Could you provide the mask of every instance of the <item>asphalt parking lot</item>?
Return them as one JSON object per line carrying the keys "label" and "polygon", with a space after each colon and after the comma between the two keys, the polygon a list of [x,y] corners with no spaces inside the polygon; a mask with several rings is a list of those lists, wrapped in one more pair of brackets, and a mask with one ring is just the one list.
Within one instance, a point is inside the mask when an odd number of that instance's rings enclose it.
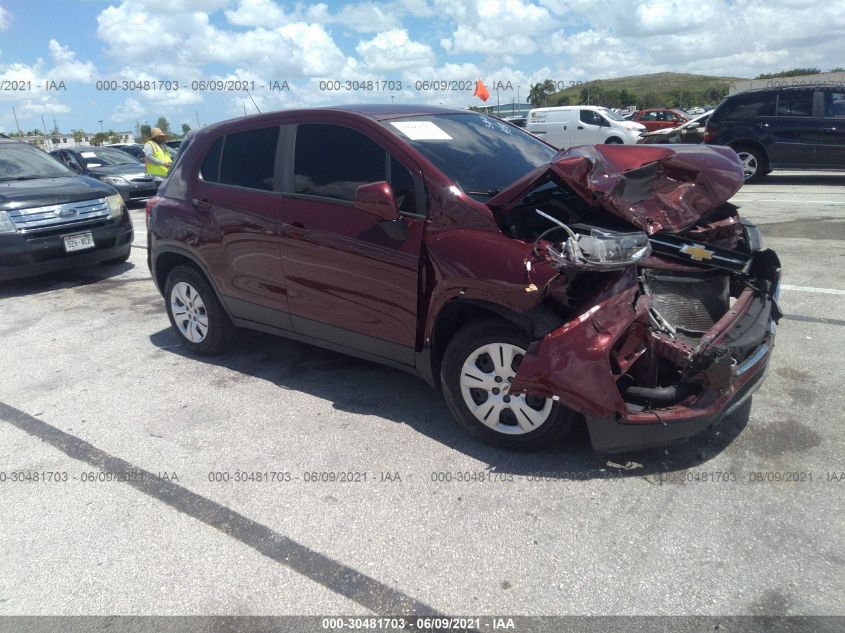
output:
{"label": "asphalt parking lot", "polygon": [[[716,431],[679,447],[611,457],[593,454],[583,428],[569,444],[538,454],[511,454],[479,444],[456,427],[438,393],[411,376],[357,359],[261,334],[244,333],[236,350],[215,360],[192,357],[179,346],[147,269],[142,207],[133,211],[138,246],[126,265],[73,271],[0,285],[0,335],[2,339],[0,402],[0,614],[139,614],[324,615],[439,611],[450,614],[564,614],[845,615],[845,415],[845,175],[778,171],[759,184],[746,185],[735,198],[745,216],[761,226],[766,244],[779,252],[784,269],[777,345],[766,382],[752,400]],[[102,471],[130,473],[108,482]],[[12,473],[42,473],[24,480]]]}

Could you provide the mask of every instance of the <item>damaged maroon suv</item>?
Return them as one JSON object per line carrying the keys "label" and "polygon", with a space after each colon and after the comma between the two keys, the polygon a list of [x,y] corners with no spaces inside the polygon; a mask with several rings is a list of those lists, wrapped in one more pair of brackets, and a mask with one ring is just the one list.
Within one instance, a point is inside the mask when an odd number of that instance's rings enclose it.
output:
{"label": "damaged maroon suv", "polygon": [[585,418],[595,450],[617,451],[663,445],[711,427],[745,400],[761,384],[773,345],[780,266],[776,253],[762,249],[758,228],[739,219],[736,207],[727,202],[743,183],[742,167],[731,148],[695,146],[586,146],[559,152],[521,129],[483,114],[429,107],[357,106],[267,113],[211,125],[191,134],[149,214],[149,266],[183,346],[201,355],[224,351],[238,326],[274,333],[414,372],[442,390],[454,418],[481,440],[512,449],[539,449],[565,436],[579,417]]}

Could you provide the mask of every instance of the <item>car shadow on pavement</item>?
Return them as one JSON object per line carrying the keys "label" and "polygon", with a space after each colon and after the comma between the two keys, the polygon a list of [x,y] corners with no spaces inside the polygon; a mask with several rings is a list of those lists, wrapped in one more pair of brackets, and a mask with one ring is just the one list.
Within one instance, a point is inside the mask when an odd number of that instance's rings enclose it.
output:
{"label": "car shadow on pavement", "polygon": [[96,264],[90,267],[67,269],[35,277],[29,277],[4,281],[0,281],[0,299],[18,296],[25,296],[99,283],[119,276],[135,267],[132,262],[128,261],[120,264],[112,265]]}
{"label": "car shadow on pavement", "polygon": [[172,329],[168,328],[150,335],[150,343],[163,350],[195,361],[227,368],[234,372],[270,382],[284,389],[304,392],[333,403],[336,409],[365,416],[376,416],[409,426],[436,441],[486,464],[491,472],[528,476],[536,475],[548,479],[609,479],[623,477],[648,477],[658,482],[661,473],[682,471],[705,463],[726,449],[747,425],[750,411],[750,400],[716,427],[686,442],[667,447],[613,455],[595,453],[592,449],[585,424],[581,421],[566,441],[536,453],[514,452],[491,447],[470,436],[454,421],[439,392],[411,374],[374,363],[291,340],[251,331],[240,331],[235,349],[221,356],[205,357],[195,355],[186,349]]}

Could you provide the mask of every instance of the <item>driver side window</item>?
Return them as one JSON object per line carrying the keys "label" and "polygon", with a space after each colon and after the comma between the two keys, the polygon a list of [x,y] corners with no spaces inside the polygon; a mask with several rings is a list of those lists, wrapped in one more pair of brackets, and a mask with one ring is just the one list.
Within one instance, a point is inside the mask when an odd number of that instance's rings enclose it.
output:
{"label": "driver side window", "polygon": [[600,126],[602,123],[601,117],[594,111],[590,110],[580,110],[580,121],[587,124],[592,125]]}

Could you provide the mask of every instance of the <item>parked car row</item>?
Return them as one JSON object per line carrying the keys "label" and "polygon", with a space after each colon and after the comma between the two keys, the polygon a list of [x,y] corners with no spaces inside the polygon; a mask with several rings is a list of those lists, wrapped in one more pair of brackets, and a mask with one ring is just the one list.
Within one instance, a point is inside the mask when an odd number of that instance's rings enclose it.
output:
{"label": "parked car row", "polygon": [[[845,170],[845,92],[842,88],[801,86],[751,90],[728,96],[715,109],[695,108],[700,113],[691,119],[683,112],[673,109],[651,109],[636,111],[621,118],[621,128],[612,122],[612,117],[620,117],[608,109],[595,106],[569,106],[535,109],[528,113],[526,129],[562,149],[594,143],[697,144],[725,145],[734,149],[742,162],[745,182],[753,182],[776,169],[817,170]],[[639,131],[632,128],[624,129],[624,122],[640,125]]]}

